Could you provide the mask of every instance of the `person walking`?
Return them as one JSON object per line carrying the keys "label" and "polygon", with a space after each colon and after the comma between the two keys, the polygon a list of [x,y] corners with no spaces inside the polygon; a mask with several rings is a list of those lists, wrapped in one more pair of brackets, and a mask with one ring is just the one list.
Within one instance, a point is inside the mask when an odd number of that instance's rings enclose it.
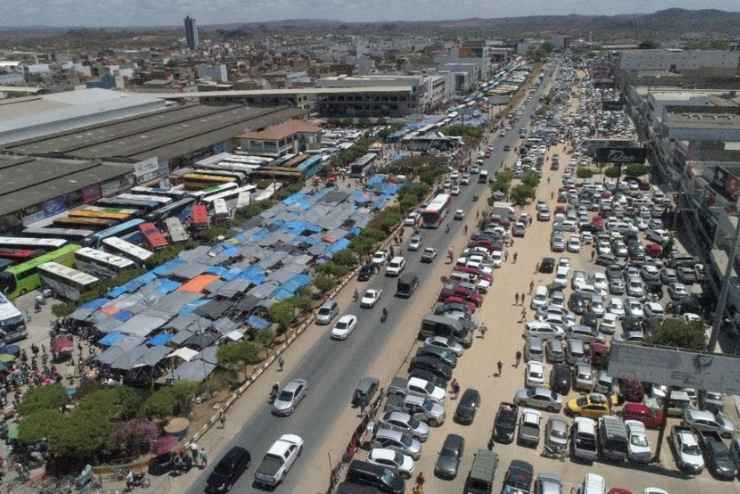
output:
{"label": "person walking", "polygon": [[279,354],[277,359],[278,365],[278,371],[281,372],[283,371],[284,367],[284,362],[285,364],[282,354]]}
{"label": "person walking", "polygon": [[519,294],[515,292],[515,304],[514,304],[515,306],[518,305],[519,301]]}
{"label": "person walking", "polygon": [[534,281],[530,281],[529,288],[529,294],[532,294],[534,287]]}
{"label": "person walking", "polygon": [[224,429],[225,427],[225,412],[222,407],[219,411],[218,418],[219,425],[221,429]]}
{"label": "person walking", "polygon": [[518,257],[518,256],[517,252],[514,252],[513,257],[513,263],[516,264]]}
{"label": "person walking", "polygon": [[521,362],[522,356],[522,352],[518,350],[515,355],[515,368],[518,368]]}
{"label": "person walking", "polygon": [[500,377],[502,375],[503,365],[502,361],[499,360],[497,363],[497,376],[499,376]]}
{"label": "person walking", "polygon": [[525,293],[521,293],[520,296],[520,305],[524,306],[525,302],[526,295]]}
{"label": "person walking", "polygon": [[201,462],[201,468],[204,469],[206,468],[208,463],[208,459],[206,450],[202,447],[200,447],[199,450],[199,455]]}

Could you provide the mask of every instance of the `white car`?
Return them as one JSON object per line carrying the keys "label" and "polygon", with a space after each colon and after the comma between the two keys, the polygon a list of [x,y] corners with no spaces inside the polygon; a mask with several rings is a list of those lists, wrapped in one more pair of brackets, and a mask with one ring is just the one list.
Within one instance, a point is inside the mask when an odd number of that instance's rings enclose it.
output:
{"label": "white car", "polygon": [[632,318],[640,319],[644,318],[644,314],[643,307],[642,303],[638,300],[632,298],[628,298],[625,305],[625,315],[626,315]]}
{"label": "white car", "polygon": [[599,294],[603,296],[608,293],[608,280],[605,274],[601,272],[594,272],[592,278],[593,278],[592,283],[594,288]]}
{"label": "white car", "polygon": [[460,220],[464,219],[465,214],[463,209],[457,209],[454,214],[454,219],[456,220]]}
{"label": "white car", "polygon": [[571,265],[570,259],[567,257],[559,257],[558,262],[558,268],[567,268],[568,272],[569,272]]}
{"label": "white car", "polygon": [[393,449],[383,448],[373,448],[368,455],[368,462],[379,465],[398,470],[401,475],[406,478],[410,478],[414,471],[414,461],[411,457]]}
{"label": "white car", "polygon": [[581,240],[583,244],[592,244],[594,238],[592,233],[587,231],[581,233]]}
{"label": "white car", "polygon": [[637,298],[641,300],[645,298],[646,293],[644,284],[641,279],[637,278],[631,278],[627,283],[627,294],[631,297]]}
{"label": "white car", "polygon": [[539,308],[544,308],[547,304],[547,296],[541,289],[540,292],[535,294],[531,297],[530,306],[531,309],[536,310]]}
{"label": "white car", "polygon": [[274,442],[265,455],[255,474],[255,483],[272,487],[277,486],[285,477],[292,466],[300,455],[303,447],[303,441],[300,436],[293,434],[284,434],[278,440]]}
{"label": "white car", "polygon": [[405,268],[406,262],[404,258],[400,256],[396,256],[389,262],[385,270],[385,276],[398,276]]}
{"label": "white car", "polygon": [[373,255],[372,259],[372,263],[377,265],[381,265],[386,263],[388,259],[388,255],[386,251],[384,250],[377,250]]}
{"label": "white car", "polygon": [[570,237],[567,243],[567,248],[568,252],[575,253],[579,253],[581,249],[581,243],[579,238],[577,237]]}
{"label": "white car", "polygon": [[331,339],[343,340],[347,339],[351,333],[355,330],[358,321],[356,316],[348,314],[341,317],[337,322],[334,327],[331,331]]}
{"label": "white car", "polygon": [[618,316],[610,312],[606,312],[599,322],[599,332],[606,334],[615,334],[619,320]]}
{"label": "white car", "polygon": [[650,449],[645,425],[641,421],[633,420],[627,420],[624,422],[627,429],[628,435],[628,456],[630,460],[639,463],[649,463],[652,458],[652,454]]}
{"label": "white car", "polygon": [[418,224],[421,218],[421,215],[417,212],[411,212],[404,220],[404,225],[409,226],[414,226]]}
{"label": "white car", "polygon": [[563,288],[567,287],[568,283],[568,271],[559,269],[556,274],[554,279],[553,284],[556,288]]}
{"label": "white car", "polygon": [[444,403],[446,396],[446,391],[433,383],[421,378],[412,377],[407,380],[406,393],[427,398],[444,405]]}
{"label": "white car", "polygon": [[490,256],[492,265],[495,268],[499,268],[502,266],[504,257],[502,251],[498,250],[493,250]]}
{"label": "white car", "polygon": [[461,190],[459,186],[454,186],[451,190],[451,195],[456,196],[460,194]]}
{"label": "white car", "polygon": [[540,362],[532,360],[532,361],[527,362],[525,372],[525,386],[530,387],[544,387],[544,365]]}
{"label": "white car", "polygon": [[620,319],[624,318],[625,314],[624,302],[621,298],[617,297],[612,297],[607,308],[607,312],[612,313]]}
{"label": "white car", "polygon": [[526,324],[526,337],[539,337],[544,340],[563,337],[565,333],[562,328],[556,327],[545,321],[528,321]]}
{"label": "white car", "polygon": [[458,357],[462,356],[464,348],[461,344],[454,340],[446,337],[440,336],[434,336],[424,339],[424,345],[439,348],[451,351]]}
{"label": "white car", "polygon": [[360,301],[361,307],[366,308],[372,308],[377,302],[381,297],[383,293],[383,289],[366,289]]}
{"label": "white car", "polygon": [[407,247],[409,251],[417,251],[420,249],[422,242],[422,237],[419,235],[415,235],[409,240],[408,247]]}

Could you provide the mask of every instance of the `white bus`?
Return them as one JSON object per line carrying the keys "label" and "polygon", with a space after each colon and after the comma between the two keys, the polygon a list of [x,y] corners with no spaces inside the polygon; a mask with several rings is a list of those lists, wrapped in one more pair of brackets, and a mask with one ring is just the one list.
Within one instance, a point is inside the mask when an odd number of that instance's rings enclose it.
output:
{"label": "white bus", "polygon": [[40,238],[18,237],[0,237],[0,248],[17,248],[40,249],[58,249],[67,244],[67,240],[56,238]]}
{"label": "white bus", "polygon": [[229,220],[230,217],[228,208],[225,200],[221,198],[213,201],[213,219],[215,223],[223,223]]}
{"label": "white bus", "polygon": [[75,301],[79,300],[82,293],[91,289],[100,279],[90,274],[66,266],[55,262],[49,262],[41,265],[37,268],[42,285],[51,290],[59,297],[66,299]]}
{"label": "white bus", "polygon": [[256,186],[252,184],[241,187],[234,188],[221,192],[205,197],[201,200],[209,207],[213,207],[216,200],[222,199],[226,201],[238,198],[240,194],[244,193],[248,194],[255,190],[256,190]]}
{"label": "white bus", "polygon": [[124,270],[132,268],[136,266],[132,260],[115,255],[99,250],[88,247],[83,247],[75,252],[75,263],[77,268],[93,275],[103,278],[108,278],[115,277]]}
{"label": "white bus", "polygon": [[0,294],[0,329],[5,345],[22,339],[27,336],[26,322],[25,315],[10,301],[4,295]]}
{"label": "white bus", "polygon": [[132,243],[118,237],[109,237],[102,241],[103,245],[113,253],[130,259],[139,264],[143,264],[147,260],[155,254],[150,251]]}
{"label": "white bus", "polygon": [[197,199],[205,200],[207,198],[216,194],[233,189],[238,188],[238,185],[234,182],[229,182],[205,189],[190,192],[191,196]]}
{"label": "white bus", "polygon": [[163,205],[172,202],[173,198],[160,195],[144,194],[140,194],[124,193],[116,196],[117,199],[131,200],[135,200],[148,201],[158,203]]}

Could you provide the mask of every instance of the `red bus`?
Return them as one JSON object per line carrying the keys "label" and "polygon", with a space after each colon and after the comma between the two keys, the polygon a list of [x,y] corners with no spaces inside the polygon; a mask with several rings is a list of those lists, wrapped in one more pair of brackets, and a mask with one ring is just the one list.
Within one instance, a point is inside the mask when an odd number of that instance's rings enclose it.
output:
{"label": "red bus", "polygon": [[152,249],[156,249],[164,247],[168,245],[168,241],[162,232],[152,223],[147,222],[139,225],[139,229],[145,238],[147,242]]}
{"label": "red bus", "polygon": [[0,258],[4,258],[16,261],[25,261],[33,258],[43,253],[44,252],[36,249],[22,249],[4,248],[0,248]]}
{"label": "red bus", "polygon": [[191,216],[191,227],[198,229],[203,229],[208,228],[209,224],[209,217],[207,207],[204,203],[197,203],[192,207]]}
{"label": "red bus", "polygon": [[447,214],[451,200],[451,195],[442,193],[436,196],[422,212],[422,220],[424,228],[438,228]]}

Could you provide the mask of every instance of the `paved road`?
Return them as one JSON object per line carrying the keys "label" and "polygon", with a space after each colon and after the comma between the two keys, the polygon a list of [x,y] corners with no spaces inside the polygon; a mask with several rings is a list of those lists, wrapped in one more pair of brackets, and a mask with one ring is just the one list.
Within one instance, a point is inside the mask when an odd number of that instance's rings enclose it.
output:
{"label": "paved road", "polygon": [[[398,331],[416,332],[417,328],[402,328],[401,320],[408,300],[394,298],[396,279],[376,274],[365,286],[384,289],[384,296],[373,309],[362,309],[355,303],[342,312],[358,315],[358,327],[347,340],[339,342],[331,340],[328,335],[331,326],[312,326],[307,332],[322,332],[326,335],[318,339],[302,356],[295,371],[281,377],[284,383],[293,378],[308,379],[309,393],[293,416],[286,418],[272,417],[267,403],[248,418],[239,430],[226,430],[231,437],[224,451],[233,445],[245,446],[253,455],[253,463],[231,491],[243,493],[259,491],[252,483],[256,466],[271,444],[283,433],[297,433],[305,440],[304,459],[315,453],[315,449],[330,432],[339,414],[347,408],[353,389],[360,378],[367,375],[370,364],[384,352],[389,336]],[[451,241],[462,229],[463,221],[453,221],[450,213],[448,221],[451,227],[450,234],[445,234],[445,229],[423,230],[424,246],[436,248],[441,254],[436,263],[442,263]],[[428,265],[420,265],[418,253],[410,253],[407,257],[407,270],[420,275],[420,290],[437,290],[439,282]],[[506,137],[496,138],[496,149],[485,165],[490,174],[494,173],[507,153],[501,151],[504,144],[514,145],[519,131],[515,128]],[[453,201],[452,208],[468,211],[473,202],[473,195],[484,190],[484,185],[473,183],[468,186]],[[299,460],[278,490],[285,492],[299,492],[298,486],[307,462]],[[211,470],[210,465],[187,490],[192,493],[204,491],[205,482]],[[389,317],[385,323],[380,324],[380,315],[383,307],[388,307]],[[528,107],[523,121],[528,122],[537,98]],[[253,400],[262,400],[267,397],[251,396]],[[219,458],[211,458],[212,467]]]}

